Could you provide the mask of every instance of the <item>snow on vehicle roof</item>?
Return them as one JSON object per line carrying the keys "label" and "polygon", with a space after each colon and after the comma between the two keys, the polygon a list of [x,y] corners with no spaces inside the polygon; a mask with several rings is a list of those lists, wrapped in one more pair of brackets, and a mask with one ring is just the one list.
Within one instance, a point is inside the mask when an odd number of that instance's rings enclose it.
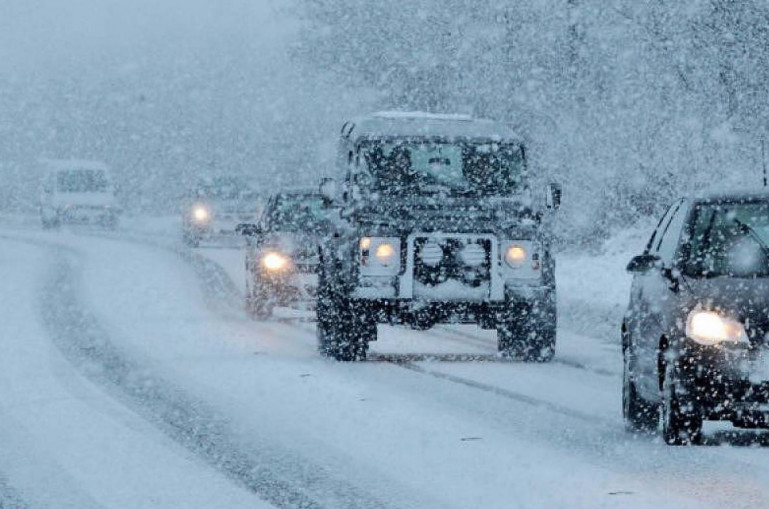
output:
{"label": "snow on vehicle roof", "polygon": [[754,200],[769,200],[769,188],[761,188],[755,189],[739,188],[737,189],[706,191],[694,195],[693,200],[701,202],[738,201],[743,200],[747,201]]}
{"label": "snow on vehicle roof", "polygon": [[357,141],[364,138],[401,137],[463,139],[501,141],[514,141],[519,142],[524,139],[517,134],[506,124],[485,119],[476,119],[466,115],[448,114],[437,114],[422,112],[411,112],[390,111],[375,113],[371,115],[346,122],[342,128],[342,137]]}
{"label": "snow on vehicle roof", "polygon": [[274,195],[294,196],[309,195],[321,195],[317,187],[298,186],[294,187],[286,187],[282,188],[274,193]]}
{"label": "snow on vehicle roof", "polygon": [[39,161],[50,171],[76,170],[80,169],[85,170],[99,170],[108,171],[109,167],[104,162],[89,160],[67,159],[50,159],[44,158]]}

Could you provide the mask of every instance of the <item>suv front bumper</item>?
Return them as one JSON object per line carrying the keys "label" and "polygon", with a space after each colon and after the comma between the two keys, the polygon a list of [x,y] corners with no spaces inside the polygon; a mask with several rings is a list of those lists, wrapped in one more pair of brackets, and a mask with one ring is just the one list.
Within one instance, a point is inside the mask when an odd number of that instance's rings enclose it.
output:
{"label": "suv front bumper", "polygon": [[432,300],[381,298],[364,298],[353,296],[350,303],[358,313],[368,315],[378,323],[422,325],[427,326],[437,323],[471,323],[478,324],[485,328],[495,328],[500,321],[509,320],[518,316],[533,316],[545,323],[555,323],[555,305],[554,292],[550,287],[539,287],[506,288],[504,300]]}

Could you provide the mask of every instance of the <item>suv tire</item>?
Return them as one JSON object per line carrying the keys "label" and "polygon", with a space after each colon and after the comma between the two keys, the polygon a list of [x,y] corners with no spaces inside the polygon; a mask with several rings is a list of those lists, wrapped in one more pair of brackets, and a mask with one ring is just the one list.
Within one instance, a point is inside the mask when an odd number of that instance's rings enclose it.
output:
{"label": "suv tire", "polygon": [[318,291],[317,310],[317,328],[318,348],[321,355],[333,358],[338,361],[357,361],[366,359],[369,342],[376,340],[377,330],[377,323],[363,310],[357,309],[350,300],[335,293],[325,280],[324,275],[321,271]]}
{"label": "suv tire", "polygon": [[667,445],[688,445],[699,444],[702,439],[702,428],[703,418],[693,401],[688,401],[685,395],[679,394],[676,388],[679,383],[679,369],[676,362],[667,362],[665,368],[662,391],[663,437]]}

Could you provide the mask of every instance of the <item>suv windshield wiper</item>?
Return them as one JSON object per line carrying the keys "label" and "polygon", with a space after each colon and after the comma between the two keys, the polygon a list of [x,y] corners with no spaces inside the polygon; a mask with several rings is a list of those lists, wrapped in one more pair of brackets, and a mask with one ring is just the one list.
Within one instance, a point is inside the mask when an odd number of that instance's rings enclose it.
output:
{"label": "suv windshield wiper", "polygon": [[735,217],[734,221],[739,227],[743,232],[749,234],[753,239],[760,247],[766,256],[769,257],[769,247],[766,243],[756,231],[749,225],[736,218]]}

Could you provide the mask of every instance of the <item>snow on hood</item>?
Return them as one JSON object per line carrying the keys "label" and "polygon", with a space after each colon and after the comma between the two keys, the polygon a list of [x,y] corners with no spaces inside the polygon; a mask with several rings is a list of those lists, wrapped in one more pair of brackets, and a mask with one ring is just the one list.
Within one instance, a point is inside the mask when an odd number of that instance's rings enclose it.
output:
{"label": "snow on hood", "polygon": [[53,198],[54,204],[58,206],[67,205],[115,206],[116,202],[114,194],[109,192],[66,193],[62,193],[60,192],[55,194]]}

